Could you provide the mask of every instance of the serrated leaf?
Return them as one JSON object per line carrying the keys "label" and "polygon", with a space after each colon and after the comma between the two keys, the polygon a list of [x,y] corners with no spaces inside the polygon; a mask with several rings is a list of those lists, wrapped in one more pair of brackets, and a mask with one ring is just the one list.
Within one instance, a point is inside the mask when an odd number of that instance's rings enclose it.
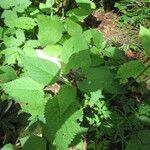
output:
{"label": "serrated leaf", "polygon": [[3,12],[1,17],[4,18],[4,22],[6,25],[7,26],[11,28],[14,28],[15,26],[16,21],[18,17],[16,11],[14,10],[4,10],[4,12]]}
{"label": "serrated leaf", "polygon": [[28,8],[29,5],[30,7],[31,1],[29,0],[20,0],[22,1],[18,0],[14,0],[14,4],[15,8],[16,11],[21,13],[25,11],[24,10]]}
{"label": "serrated leaf", "polygon": [[10,0],[0,0],[0,7],[2,7],[4,9],[8,9],[13,6],[14,6],[14,1]]}
{"label": "serrated leaf", "polygon": [[75,137],[81,130],[81,129],[78,123],[77,124],[77,119],[79,119],[83,115],[81,110],[78,110],[77,104],[76,101],[76,90],[74,87],[64,86],[60,89],[60,93],[57,96],[50,100],[48,102],[45,109],[46,127],[46,134],[50,142],[54,145],[59,149],[64,150],[66,150],[71,142]]}
{"label": "serrated leaf", "polygon": [[35,19],[33,19],[29,17],[20,17],[16,20],[15,27],[28,30],[31,29],[32,29],[37,25],[34,20]]}
{"label": "serrated leaf", "polygon": [[89,93],[91,94],[91,97],[89,101],[89,105],[92,106],[95,104],[96,104],[96,103],[100,98],[104,98],[104,96],[102,94],[102,90],[98,90],[94,92]]}
{"label": "serrated leaf", "polygon": [[63,30],[64,30],[63,26],[61,22],[60,18],[59,18],[56,16],[50,16],[52,17],[48,16],[40,15],[37,17],[37,20],[39,28],[38,37],[41,45],[44,46],[51,44],[55,44],[56,43],[61,39]]}
{"label": "serrated leaf", "polygon": [[0,70],[4,73],[0,74],[0,80],[4,81],[2,82],[7,82],[11,80],[15,80],[17,77],[17,75],[15,71],[12,67],[8,66],[2,66],[1,65]]}
{"label": "serrated leaf", "polygon": [[36,57],[36,51],[37,50],[33,49],[40,46],[40,44],[38,40],[28,40],[25,44],[23,48],[23,51],[25,55],[32,57]]}
{"label": "serrated leaf", "polygon": [[40,117],[44,115],[44,110],[46,102],[47,101],[43,98],[42,100],[38,101],[33,101],[28,104],[24,105],[25,104],[21,104],[22,111],[25,112],[32,114],[31,115],[32,120],[34,118]]}
{"label": "serrated leaf", "polygon": [[2,55],[3,53],[5,55],[5,59],[4,64],[6,64],[10,65],[11,64],[15,64],[17,60],[19,65],[20,63],[20,58],[19,54],[23,53],[21,52],[23,51],[19,48],[15,47],[10,47],[12,48],[8,48],[2,51]]}
{"label": "serrated leaf", "polygon": [[3,38],[5,46],[8,48],[13,47],[17,47],[21,45],[22,43],[22,41],[18,39],[13,36],[7,37],[9,36],[6,36]]}
{"label": "serrated leaf", "polygon": [[72,20],[71,19],[67,19],[66,24],[67,31],[69,34],[69,35],[73,36],[74,34],[78,34],[82,33],[82,29],[80,25]]}
{"label": "serrated leaf", "polygon": [[15,10],[18,12],[23,12],[31,3],[31,1],[29,0],[20,0],[22,1],[18,0],[1,0],[0,2],[0,6],[4,9],[9,9],[10,7],[14,7],[14,11]]}
{"label": "serrated leaf", "polygon": [[53,83],[59,71],[59,66],[54,63],[50,61],[43,59],[35,57],[32,57],[26,56],[25,55],[21,57],[21,59],[23,63],[25,69],[26,69],[29,76],[36,81],[44,85],[46,85],[50,83]]}
{"label": "serrated leaf", "polygon": [[147,55],[150,56],[150,30],[145,28],[146,27],[140,26],[140,31],[139,35],[142,42],[142,44]]}
{"label": "serrated leaf", "polygon": [[29,138],[25,143],[23,147],[23,150],[46,150],[46,142],[44,138],[37,136],[30,136]]}
{"label": "serrated leaf", "polygon": [[44,86],[36,82],[29,77],[22,77],[24,78],[20,78],[10,82],[3,84],[2,87],[5,91],[7,93],[12,97],[18,102],[29,103],[29,104],[33,102],[37,102],[43,99],[44,98],[44,94],[43,90]]}
{"label": "serrated leaf", "polygon": [[[77,134],[79,134],[82,130],[82,129],[77,122],[77,118],[78,120],[83,114],[84,113],[80,110],[78,110],[69,117],[67,119],[62,125],[61,128],[57,131],[55,139],[56,147],[58,147],[58,149],[65,150],[68,148],[69,144],[71,144],[71,143]],[[72,108],[68,108],[71,109],[67,111],[71,111]],[[79,137],[80,139],[82,138],[80,137]]]}
{"label": "serrated leaf", "polygon": [[117,75],[118,73],[118,77],[122,79],[122,82],[127,82],[127,79],[131,77],[134,78],[135,78],[143,71],[145,67],[144,66],[141,62],[137,60],[132,60],[134,61],[130,61],[126,63],[125,63],[121,66],[120,67],[118,70]]}

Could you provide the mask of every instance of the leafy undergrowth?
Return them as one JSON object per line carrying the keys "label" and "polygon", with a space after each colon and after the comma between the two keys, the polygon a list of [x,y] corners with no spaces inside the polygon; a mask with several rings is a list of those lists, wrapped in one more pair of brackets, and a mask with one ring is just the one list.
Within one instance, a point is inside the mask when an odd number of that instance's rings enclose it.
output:
{"label": "leafy undergrowth", "polygon": [[[138,49],[143,50],[142,55],[139,55],[124,45],[108,40],[109,36],[105,38],[106,34],[104,34],[94,26],[87,24],[91,18],[91,14],[94,14],[97,4],[89,0],[77,0],[72,3],[66,0],[64,4],[61,0],[55,1],[48,1],[41,3],[38,1],[31,2],[30,0],[12,0],[0,0],[1,14],[0,41],[1,46],[0,55],[0,94],[0,148],[3,150],[63,150],[71,149],[88,150],[148,150],[150,146],[150,93],[147,87],[149,81],[150,69],[150,30],[139,24],[139,40],[143,46],[137,45],[134,50]],[[106,24],[111,24],[116,28],[116,21],[106,21]],[[107,12],[104,17],[105,20],[111,16],[112,12]],[[102,25],[97,19],[95,23],[102,28]],[[121,7],[122,3],[116,3],[116,7]],[[104,23],[103,28],[107,29]]]}

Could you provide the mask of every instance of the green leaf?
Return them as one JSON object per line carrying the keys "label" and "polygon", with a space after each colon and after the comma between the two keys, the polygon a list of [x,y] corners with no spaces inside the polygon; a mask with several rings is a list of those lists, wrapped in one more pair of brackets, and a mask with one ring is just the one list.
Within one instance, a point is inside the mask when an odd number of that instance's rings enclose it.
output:
{"label": "green leaf", "polygon": [[15,26],[16,21],[18,17],[16,11],[14,10],[4,10],[4,12],[3,12],[1,17],[5,19],[4,20],[5,25],[11,28],[14,28]]}
{"label": "green leaf", "polygon": [[21,107],[23,112],[27,112],[27,113],[31,114],[31,118],[33,118],[31,120],[34,118],[40,117],[44,115],[44,112],[46,101],[43,97],[43,99],[39,101],[33,101],[26,105],[22,104],[21,103]]}
{"label": "green leaf", "polygon": [[64,86],[60,89],[60,92],[57,96],[50,100],[48,102],[45,109],[46,127],[46,134],[50,142],[58,148],[58,149],[65,150],[67,149],[69,145],[75,137],[81,130],[82,129],[77,122],[77,119],[81,119],[79,118],[83,115],[81,110],[78,110],[78,108],[76,102],[76,90],[74,87]]}
{"label": "green leaf", "polygon": [[69,34],[69,35],[73,36],[75,34],[82,34],[82,30],[81,26],[77,23],[70,19],[67,19],[66,24],[67,31]]}
{"label": "green leaf", "polygon": [[36,81],[44,85],[46,85],[50,83],[53,83],[55,78],[59,71],[59,66],[50,61],[43,59],[35,57],[31,57],[23,55],[21,59],[23,63],[25,69],[26,69],[29,76]]}
{"label": "green leaf", "polygon": [[45,46],[50,44],[54,44],[58,42],[61,38],[62,37],[62,33],[64,29],[62,24],[60,18],[59,18],[56,16],[50,16],[52,17],[48,16],[40,15],[37,18],[37,20],[39,28],[38,37],[40,42],[42,46]]}
{"label": "green leaf", "polygon": [[91,11],[89,9],[79,8],[75,8],[71,10],[66,13],[71,17],[79,20],[79,21],[83,21],[89,14],[90,16]]}
{"label": "green leaf", "polygon": [[30,0],[20,0],[22,1],[18,0],[1,0],[0,2],[0,6],[4,9],[9,9],[10,7],[14,7],[14,9],[18,12],[24,12],[25,9],[31,4]]}
{"label": "green leaf", "polygon": [[9,36],[6,36],[3,38],[5,46],[8,48],[13,47],[17,47],[21,45],[22,43],[22,41],[18,39],[13,36],[7,37]]}
{"label": "green leaf", "polygon": [[25,35],[23,30],[19,29],[17,29],[16,32],[16,36],[17,40],[20,40],[21,44],[25,42]]}
{"label": "green leaf", "polygon": [[145,67],[144,66],[141,62],[137,60],[132,60],[134,61],[130,61],[126,63],[125,63],[121,66],[120,67],[118,70],[117,74],[120,79],[121,77],[122,82],[127,82],[127,79],[131,77],[134,78],[135,78],[143,71]]}
{"label": "green leaf", "polygon": [[[64,42],[63,47],[64,50],[61,56],[61,59],[66,65],[69,61],[69,59],[71,56],[72,55],[79,52],[84,50],[88,50],[89,48],[88,44],[84,36],[82,35],[84,34],[77,34],[75,35],[66,41]],[[80,40],[80,45],[79,43]]]}
{"label": "green leaf", "polygon": [[4,73],[0,74],[0,80],[4,81],[2,82],[7,82],[11,80],[15,80],[17,77],[17,75],[15,71],[12,67],[8,66],[2,66],[1,65],[0,70]]}
{"label": "green leaf", "polygon": [[15,64],[17,60],[19,65],[20,63],[20,55],[18,55],[22,53],[22,50],[20,48],[14,47],[10,47],[12,48],[8,48],[2,51],[2,55],[3,53],[5,55],[5,59],[4,64],[9,64],[7,65],[14,64]]}
{"label": "green leaf", "polygon": [[13,145],[11,144],[7,144],[0,150],[14,150]]}
{"label": "green leaf", "polygon": [[144,116],[140,116],[138,117],[140,121],[143,125],[150,126],[150,118],[146,116],[142,115]]}
{"label": "green leaf", "polygon": [[124,55],[123,51],[122,51],[115,47],[110,47],[105,49],[104,50],[104,54],[108,57],[119,60],[122,59],[124,59]]}
{"label": "green leaf", "polygon": [[36,48],[40,46],[40,44],[38,40],[28,40],[25,44],[23,48],[23,50],[24,54],[28,56],[33,57],[37,56],[36,51],[34,48]]}
{"label": "green leaf", "polygon": [[145,28],[146,27],[140,26],[140,31],[139,35],[142,42],[142,44],[147,55],[150,56],[150,30]]}
{"label": "green leaf", "polygon": [[28,30],[31,29],[32,29],[37,25],[34,20],[35,19],[33,19],[29,17],[21,17],[17,18],[15,25],[15,27]]}
{"label": "green leaf", "polygon": [[98,68],[88,68],[83,71],[84,76],[85,74],[86,79],[84,81],[80,82],[78,82],[78,87],[79,87],[81,91],[86,92],[93,92],[98,90],[99,89],[103,89],[107,90],[108,89],[110,91],[109,87],[110,85],[113,86],[114,75],[107,69],[109,68],[104,67],[100,67]]}
{"label": "green leaf", "polygon": [[91,29],[92,39],[93,39],[93,43],[99,50],[100,51],[105,48],[106,42],[102,33],[103,32],[100,32],[94,29]]}
{"label": "green leaf", "polygon": [[86,51],[81,51],[72,55],[69,59],[68,63],[67,64],[63,66],[62,71],[63,69],[63,73],[66,73],[70,71],[68,70],[82,68],[88,67],[91,63],[90,54],[89,50],[84,50]]}
{"label": "green leaf", "polygon": [[22,1],[18,0],[14,0],[14,4],[15,8],[16,11],[21,13],[25,11],[25,9],[26,9],[30,6],[31,2],[30,0],[20,0]]}
{"label": "green leaf", "polygon": [[102,90],[98,90],[94,92],[89,93],[91,94],[91,97],[89,101],[89,105],[92,106],[95,104],[96,104],[96,103],[100,98],[104,98],[104,96],[102,94]]}
{"label": "green leaf", "polygon": [[30,136],[29,138],[25,143],[23,147],[23,150],[46,150],[46,140],[45,142],[44,138],[37,136]]}
{"label": "green leaf", "polygon": [[14,6],[14,1],[10,0],[0,0],[0,7],[2,7],[4,9],[8,9],[13,6]]}
{"label": "green leaf", "polygon": [[62,46],[60,45],[47,45],[43,50],[47,55],[53,57],[58,57],[56,58],[60,57],[61,53],[63,53],[64,50]]}
{"label": "green leaf", "polygon": [[10,82],[3,84],[2,87],[6,92],[7,93],[12,97],[18,102],[29,103],[29,104],[33,102],[37,102],[38,104],[38,101],[43,100],[44,96],[44,94],[43,90],[44,86],[36,82],[29,77],[22,77],[24,78],[20,78]]}

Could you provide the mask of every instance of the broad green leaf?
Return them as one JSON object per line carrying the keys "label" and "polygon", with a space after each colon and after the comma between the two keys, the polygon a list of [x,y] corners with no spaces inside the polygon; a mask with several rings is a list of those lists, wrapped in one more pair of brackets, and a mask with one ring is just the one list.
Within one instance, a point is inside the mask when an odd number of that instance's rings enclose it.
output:
{"label": "broad green leaf", "polygon": [[73,36],[74,34],[78,34],[82,33],[82,29],[80,25],[72,20],[71,19],[67,19],[66,24],[67,31],[69,34],[69,35]]}
{"label": "broad green leaf", "polygon": [[21,104],[21,107],[23,112],[27,112],[27,113],[31,114],[31,122],[33,118],[37,118],[38,116],[38,118],[44,115],[44,112],[46,101],[44,98],[39,101],[33,101],[31,102],[27,105]]}
{"label": "broad green leaf", "polygon": [[89,45],[91,42],[92,37],[91,30],[92,29],[89,29],[85,31],[84,30],[83,34],[86,39],[86,40],[88,43]]}
{"label": "broad green leaf", "polygon": [[39,47],[40,45],[39,41],[37,40],[28,40],[25,44],[23,48],[23,50],[24,54],[31,57],[35,57],[36,56],[36,52],[35,48]]}
{"label": "broad green leaf", "polygon": [[147,55],[150,56],[150,30],[145,28],[146,27],[140,26],[140,31],[139,35],[142,42],[142,44]]}
{"label": "broad green leaf", "polygon": [[93,43],[99,50],[100,51],[105,48],[106,42],[102,33],[103,32],[100,32],[94,29],[91,29],[92,39],[93,39]]}
{"label": "broad green leaf", "polygon": [[93,55],[89,56],[91,57],[91,65],[89,66],[94,66],[92,67],[97,66],[98,66],[104,63],[104,59],[102,58],[98,55]]}
{"label": "broad green leaf", "polygon": [[31,1],[29,0],[0,0],[0,6],[4,9],[9,9],[10,7],[14,7],[14,9],[18,12],[23,12],[31,3]]}
{"label": "broad green leaf", "polygon": [[20,64],[20,54],[22,54],[22,50],[20,48],[14,47],[10,47],[12,48],[8,48],[4,50],[1,52],[5,57],[4,65],[5,64],[9,64],[7,65],[14,64],[15,64],[17,60],[18,64]]}
{"label": "broad green leaf", "polygon": [[74,53],[69,59],[68,63],[65,65],[64,65],[62,69],[63,69],[63,73],[66,73],[70,71],[68,70],[82,68],[88,67],[91,63],[90,54],[91,53],[87,50],[83,51],[81,51],[77,53]]}
{"label": "broad green leaf", "polygon": [[[80,127],[77,121],[77,120],[83,116],[83,114],[82,110],[77,110],[77,111],[72,114],[72,115],[68,117],[66,121],[62,124],[61,128],[57,131],[55,139],[56,147],[58,147],[58,149],[65,150],[67,149],[73,140],[76,136],[76,135],[81,134],[82,131],[83,133],[83,128]],[[67,113],[71,113],[70,112],[72,108],[69,108]],[[81,138],[82,134],[79,138],[80,140]],[[76,146],[75,144],[74,146]]]}
{"label": "broad green leaf", "polygon": [[105,55],[108,57],[119,60],[122,59],[124,59],[124,55],[123,51],[122,51],[115,47],[111,47],[104,49],[103,54],[104,52],[104,56]]}
{"label": "broad green leaf", "polygon": [[56,58],[60,57],[61,53],[63,53],[64,50],[62,46],[60,45],[47,45],[43,50],[47,55],[53,57],[58,57]]}
{"label": "broad green leaf", "polygon": [[28,8],[29,5],[30,7],[31,1],[29,0],[14,0],[14,4],[15,8],[16,11],[21,13],[25,11],[24,10]]}
{"label": "broad green leaf", "polygon": [[64,86],[60,89],[60,93],[57,96],[47,102],[45,110],[46,126],[46,134],[51,143],[57,147],[58,149],[65,150],[67,149],[69,145],[78,133],[80,133],[82,128],[81,128],[77,122],[77,119],[81,119],[79,118],[83,115],[81,110],[78,110],[78,108],[76,102],[76,90],[74,87]]}
{"label": "broad green leaf", "polygon": [[10,82],[3,84],[2,87],[5,91],[7,93],[12,97],[18,102],[28,103],[30,106],[30,102],[32,105],[32,102],[37,102],[37,103],[42,100],[43,100],[44,96],[44,94],[43,90],[44,86],[36,82],[29,77],[22,77],[24,78],[20,78]]}
{"label": "broad green leaf", "polygon": [[134,78],[136,78],[139,74],[140,76],[140,74],[144,69],[145,67],[144,66],[140,61],[136,60],[131,60],[133,61],[130,61],[126,63],[125,63],[121,66],[119,67],[121,68],[119,68],[117,73],[119,78],[121,78],[122,83],[123,82],[127,82],[127,79],[131,77]]}
{"label": "broad green leaf", "polygon": [[3,146],[1,150],[14,150],[13,145],[11,144],[6,144],[4,147]]}
{"label": "broad green leaf", "polygon": [[109,68],[104,67],[101,67],[97,68],[89,68],[84,70],[83,73],[84,74],[86,79],[84,81],[80,82],[78,82],[78,87],[79,87],[81,91],[86,92],[93,92],[98,90],[99,89],[103,89],[107,90],[108,89],[109,91],[109,86],[113,86],[114,75],[107,69]]}
{"label": "broad green leaf", "polygon": [[15,27],[28,30],[31,29],[32,29],[37,25],[34,20],[35,19],[33,19],[29,17],[21,17],[17,18],[15,25]]}
{"label": "broad green leaf", "polygon": [[25,143],[23,147],[23,150],[46,150],[46,142],[44,138],[37,136],[30,136],[29,138]]}
{"label": "broad green leaf", "polygon": [[24,48],[35,48],[40,46],[40,44],[38,40],[29,40],[25,43]]}
{"label": "broad green leaf", "polygon": [[77,34],[75,35],[66,41],[64,42],[63,46],[64,50],[61,56],[61,59],[66,65],[69,61],[69,59],[71,56],[72,55],[79,52],[84,50],[88,50],[89,48],[88,44],[84,36],[82,35],[84,34]]}
{"label": "broad green leaf", "polygon": [[60,18],[59,18],[56,16],[49,16],[39,15],[37,18],[37,20],[39,28],[38,37],[41,45],[44,46],[51,44],[55,44],[56,43],[61,39],[63,30],[64,30],[63,26],[61,22]]}
{"label": "broad green leaf", "polygon": [[16,47],[20,46],[22,43],[23,42],[19,39],[18,39],[13,36],[7,37],[9,36],[5,36],[3,39],[3,41],[5,45],[7,48]]}
{"label": "broad green leaf", "polygon": [[19,41],[23,43],[25,42],[25,35],[23,30],[19,29],[17,29],[16,32],[16,36],[17,40],[21,40]]}
{"label": "broad green leaf", "polygon": [[4,81],[2,82],[7,82],[11,80],[15,80],[17,77],[17,75],[15,71],[12,67],[8,66],[2,66],[1,65],[0,70],[4,72],[1,74],[0,75],[0,80]]}
{"label": "broad green leaf", "polygon": [[58,65],[57,65],[50,61],[43,59],[35,57],[31,57],[23,55],[21,59],[23,63],[25,69],[30,77],[36,81],[44,85],[46,85],[50,83],[53,83],[55,78],[59,71],[59,69]]}
{"label": "broad green leaf", "polygon": [[1,17],[4,18],[4,22],[6,25],[7,26],[11,28],[14,28],[15,26],[16,21],[18,17],[16,11],[14,10],[4,10],[4,12],[3,12]]}
{"label": "broad green leaf", "polygon": [[2,7],[4,9],[8,9],[13,6],[14,6],[14,2],[11,0],[0,0],[0,7]]}
{"label": "broad green leaf", "polygon": [[66,13],[71,17],[76,18],[80,21],[83,21],[89,14],[90,16],[91,11],[89,9],[79,8],[75,8],[71,10]]}

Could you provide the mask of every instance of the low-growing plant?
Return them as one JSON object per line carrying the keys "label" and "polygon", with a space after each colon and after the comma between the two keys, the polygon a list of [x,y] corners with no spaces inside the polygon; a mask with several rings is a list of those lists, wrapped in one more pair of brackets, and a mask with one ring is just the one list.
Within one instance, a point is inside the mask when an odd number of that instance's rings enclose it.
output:
{"label": "low-growing plant", "polygon": [[[76,0],[76,7],[66,12],[66,17],[58,16],[55,7],[55,3],[48,5],[49,1],[44,2],[39,4],[40,8],[32,7],[30,0],[25,0],[21,1],[17,0],[12,1],[6,0],[1,0],[0,5],[2,13],[1,18],[2,27],[0,29],[1,48],[0,53],[1,58],[0,79],[1,104],[7,103],[7,107],[1,106],[3,111],[0,112],[0,116],[5,116],[0,121],[2,126],[9,130],[0,131],[6,135],[0,137],[2,150],[10,149],[23,150],[65,150],[69,148],[96,150],[119,149],[125,149],[129,150],[134,149],[146,149],[150,144],[148,140],[150,136],[149,132],[150,120],[150,115],[149,92],[146,86],[146,81],[144,78],[149,75],[150,64],[149,60],[150,54],[150,30],[141,25],[139,36],[141,40],[145,54],[148,58],[146,62],[139,59],[130,60],[126,56],[124,51],[119,47],[107,47],[107,42],[103,36],[103,34],[95,29],[87,29],[81,26],[84,20],[92,11],[92,1],[88,0]],[[13,132],[17,133],[15,138]],[[18,109],[11,106],[18,106]]]}

